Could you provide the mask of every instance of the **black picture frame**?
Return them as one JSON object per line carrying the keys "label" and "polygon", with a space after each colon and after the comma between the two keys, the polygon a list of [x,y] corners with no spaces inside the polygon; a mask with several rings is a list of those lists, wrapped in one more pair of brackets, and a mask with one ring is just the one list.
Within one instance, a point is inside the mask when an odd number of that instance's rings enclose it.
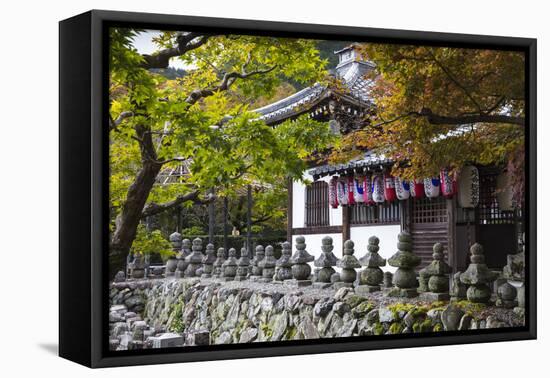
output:
{"label": "black picture frame", "polygon": [[[396,30],[214,18],[93,10],[60,22],[59,88],[60,150],[59,298],[59,356],[90,367],[102,367],[290,355],[379,349],[536,339],[536,83],[536,39]],[[140,351],[108,352],[108,323],[106,307],[108,300],[107,254],[108,220],[108,179],[107,84],[107,28],[114,25],[167,30],[194,30],[312,38],[500,49],[524,51],[526,55],[526,98],[527,102],[526,127],[526,175],[527,185],[526,248],[529,252],[526,256],[526,326],[521,328],[479,330],[475,333],[451,332],[435,335],[426,334],[394,335],[229,345]]]}

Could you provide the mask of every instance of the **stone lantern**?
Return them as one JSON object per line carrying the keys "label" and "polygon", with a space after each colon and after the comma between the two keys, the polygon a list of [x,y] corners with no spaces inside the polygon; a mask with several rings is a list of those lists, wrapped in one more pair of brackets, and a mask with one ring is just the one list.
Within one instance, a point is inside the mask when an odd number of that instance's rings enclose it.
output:
{"label": "stone lantern", "polygon": [[460,275],[460,281],[469,286],[466,293],[467,299],[472,302],[477,303],[488,303],[491,296],[491,290],[489,284],[497,278],[495,273],[488,269],[487,265],[485,263],[483,248],[479,243],[476,243],[470,247],[470,262],[471,262],[465,272]]}

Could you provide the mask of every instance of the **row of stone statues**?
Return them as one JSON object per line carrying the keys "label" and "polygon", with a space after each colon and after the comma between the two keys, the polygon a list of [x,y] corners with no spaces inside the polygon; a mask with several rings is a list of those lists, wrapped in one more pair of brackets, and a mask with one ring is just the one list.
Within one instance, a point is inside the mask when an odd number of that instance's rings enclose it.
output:
{"label": "row of stone statues", "polygon": [[[351,240],[345,241],[342,259],[333,254],[333,239],[327,236],[322,239],[321,255],[316,259],[306,251],[305,237],[301,236],[296,237],[296,252],[292,255],[290,243],[283,242],[280,259],[275,258],[273,246],[256,246],[254,258],[250,259],[245,248],[241,248],[241,253],[239,259],[234,248],[230,248],[226,257],[225,248],[219,248],[216,254],[214,244],[208,244],[203,254],[202,240],[198,238],[191,241],[183,238],[178,232],[169,236],[175,255],[168,259],[164,273],[166,277],[190,277],[215,278],[225,281],[236,281],[249,280],[259,282],[275,282],[298,286],[306,286],[313,285],[319,288],[327,288],[354,287],[357,294],[366,294],[382,290],[389,296],[409,298],[419,296],[424,300],[435,301],[466,298],[472,302],[488,303],[492,292],[490,285],[498,278],[496,273],[490,270],[486,265],[482,246],[477,243],[470,247],[470,264],[464,272],[457,272],[452,278],[453,286],[449,287],[451,268],[445,261],[443,244],[437,242],[433,247],[433,259],[428,266],[420,270],[418,276],[415,269],[421,262],[421,258],[413,253],[411,234],[402,231],[398,236],[397,252],[387,260],[379,255],[379,239],[375,236],[369,237],[366,254],[358,260],[354,255],[354,244]],[[505,279],[497,289],[498,301],[503,306],[511,307],[517,304],[517,290]],[[137,256],[130,266],[130,277],[138,279],[147,275]],[[386,264],[397,268],[394,274],[381,271]],[[316,268],[312,275],[311,261]],[[338,274],[334,267],[341,268]],[[356,270],[365,267],[358,274]]]}

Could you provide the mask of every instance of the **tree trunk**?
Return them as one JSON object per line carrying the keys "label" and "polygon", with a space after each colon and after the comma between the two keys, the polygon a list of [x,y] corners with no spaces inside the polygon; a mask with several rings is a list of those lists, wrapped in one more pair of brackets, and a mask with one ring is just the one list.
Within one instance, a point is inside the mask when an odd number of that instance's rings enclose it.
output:
{"label": "tree trunk", "polygon": [[113,277],[118,270],[124,270],[124,264],[129,251],[136,234],[137,228],[142,217],[142,213],[147,199],[162,165],[154,162],[144,161],[142,167],[138,173],[133,184],[129,187],[126,200],[116,221],[116,229],[112,236],[111,241],[109,260],[109,277]]}

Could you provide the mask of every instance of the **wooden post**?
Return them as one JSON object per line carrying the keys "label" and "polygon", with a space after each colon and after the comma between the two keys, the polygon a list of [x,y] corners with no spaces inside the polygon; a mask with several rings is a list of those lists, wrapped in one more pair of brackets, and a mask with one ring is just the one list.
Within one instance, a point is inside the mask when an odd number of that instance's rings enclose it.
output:
{"label": "wooden post", "polygon": [[288,177],[287,192],[287,241],[291,244],[291,248],[292,250],[292,240],[293,218],[293,182],[292,178]]}
{"label": "wooden post", "polygon": [[350,239],[350,210],[351,210],[349,206],[342,206],[342,239],[343,237],[342,244],[342,254],[343,252],[343,246],[344,242]]}
{"label": "wooden post", "polygon": [[454,274],[457,270],[458,264],[458,257],[456,251],[456,197],[451,198],[446,200],[447,208],[447,220],[448,224],[447,241],[447,260],[451,267]]}

